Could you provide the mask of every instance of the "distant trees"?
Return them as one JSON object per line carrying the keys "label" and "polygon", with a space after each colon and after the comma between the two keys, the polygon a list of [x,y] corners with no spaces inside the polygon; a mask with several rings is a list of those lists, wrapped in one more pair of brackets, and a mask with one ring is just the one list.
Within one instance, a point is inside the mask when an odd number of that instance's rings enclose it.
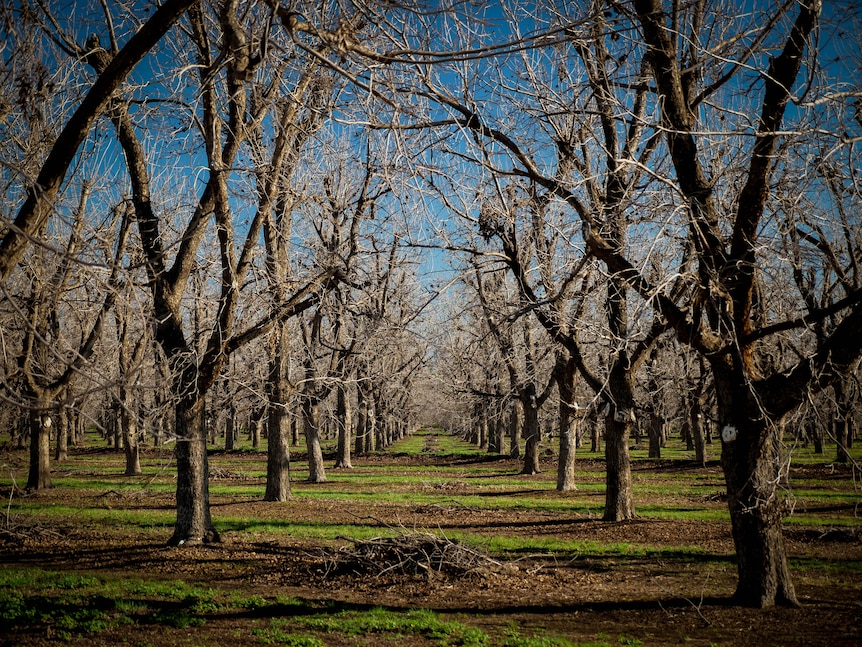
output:
{"label": "distant trees", "polygon": [[[442,149],[448,161],[475,169],[447,186],[448,202],[481,227],[483,187],[496,182],[506,214],[506,187],[520,183],[545,203],[562,207],[582,226],[569,240],[604,267],[609,360],[602,391],[607,403],[606,433],[609,474],[606,519],[625,518],[633,514],[626,465],[636,372],[656,337],[666,331],[707,360],[715,389],[722,456],[739,567],[738,601],[751,605],[796,604],[781,540],[779,477],[787,464],[781,450],[781,421],[810,395],[840,383],[859,361],[862,343],[856,334],[862,322],[862,294],[854,280],[859,254],[858,227],[842,225],[842,209],[858,200],[856,183],[843,180],[837,196],[828,193],[834,158],[847,156],[852,170],[858,151],[858,87],[847,64],[825,57],[812,38],[821,25],[819,0],[733,15],[707,1],[667,8],[657,0],[611,3],[597,0],[575,14],[560,14],[556,3],[505,3],[498,13],[509,22],[509,41],[491,40],[484,17],[466,14],[424,15],[416,19],[423,29],[393,28],[388,49],[375,50],[351,38],[339,41],[343,54],[403,70],[398,92],[420,97],[428,103],[408,127],[400,115],[389,125],[398,132],[423,128],[464,137]],[[788,278],[801,271],[811,285],[788,295]],[[439,146],[418,167],[444,170]],[[805,177],[803,192],[783,193],[784,179]],[[780,254],[795,238],[806,243],[807,255]],[[433,187],[452,173],[424,172]],[[829,19],[854,20],[840,8],[832,8]],[[801,203],[810,199],[816,215],[812,223]],[[767,297],[772,288],[789,298],[786,302]],[[801,298],[805,293],[830,296],[823,301]],[[520,256],[504,250],[507,262],[520,262]],[[531,33],[518,32],[519,24],[530,24]],[[823,322],[828,330],[818,336],[813,332]]]}

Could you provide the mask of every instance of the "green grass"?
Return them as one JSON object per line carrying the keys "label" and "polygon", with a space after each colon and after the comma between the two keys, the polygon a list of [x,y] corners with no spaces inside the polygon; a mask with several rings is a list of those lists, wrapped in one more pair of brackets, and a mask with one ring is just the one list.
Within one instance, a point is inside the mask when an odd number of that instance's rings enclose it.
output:
{"label": "green grass", "polygon": [[494,642],[484,630],[434,611],[358,607],[336,602],[316,602],[293,598],[250,596],[218,589],[197,587],[177,580],[163,581],[140,578],[120,579],[55,572],[34,568],[0,568],[0,617],[9,631],[28,631],[56,637],[61,641],[82,640],[133,625],[161,628],[162,634],[204,626],[209,620],[219,617],[241,618],[262,625],[250,630],[256,644],[316,647],[329,644],[327,637],[334,637],[339,644],[352,637],[373,635],[375,644],[408,644],[412,636],[442,647],[484,647],[496,644],[519,646],[542,645],[574,645],[566,640],[538,635],[526,635],[512,629],[507,630],[504,643]]}
{"label": "green grass", "polygon": [[482,647],[489,644],[487,634],[478,629],[469,627],[462,623],[445,620],[437,613],[425,610],[393,611],[381,608],[374,608],[367,610],[345,610],[330,615],[310,616],[295,618],[289,621],[290,625],[310,629],[327,634],[339,634],[345,636],[362,636],[375,635],[381,637],[381,642],[393,639],[397,642],[409,641],[409,636],[420,636],[439,645],[458,645],[466,647]]}
{"label": "green grass", "polygon": [[201,589],[179,581],[167,582],[153,582],[135,578],[120,580],[32,569],[1,568],[0,573],[0,616],[9,629],[34,628],[47,628],[64,640],[95,634],[124,625],[149,622],[175,628],[183,628],[205,624],[207,615],[219,612],[229,606],[218,602],[220,595],[212,589]]}

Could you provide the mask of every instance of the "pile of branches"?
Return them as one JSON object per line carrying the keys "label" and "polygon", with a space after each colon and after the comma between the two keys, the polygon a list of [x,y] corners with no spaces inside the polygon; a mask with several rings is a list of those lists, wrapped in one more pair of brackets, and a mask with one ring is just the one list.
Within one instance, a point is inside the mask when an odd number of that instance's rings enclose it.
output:
{"label": "pile of branches", "polygon": [[459,577],[474,573],[493,572],[503,567],[502,563],[456,541],[430,533],[418,532],[404,532],[392,537],[380,537],[364,540],[345,538],[350,543],[328,556],[326,572],[368,574],[380,576],[393,573],[408,575],[423,574],[430,577],[434,572]]}

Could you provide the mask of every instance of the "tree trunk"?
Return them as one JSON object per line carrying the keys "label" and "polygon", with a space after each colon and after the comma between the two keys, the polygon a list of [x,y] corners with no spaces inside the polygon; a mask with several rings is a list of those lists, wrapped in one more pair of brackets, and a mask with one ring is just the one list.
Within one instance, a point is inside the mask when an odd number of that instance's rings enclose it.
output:
{"label": "tree trunk", "polygon": [[631,519],[635,517],[631,477],[631,472],[628,442],[632,425],[632,413],[634,409],[634,398],[631,373],[626,366],[628,359],[621,353],[613,363],[609,379],[609,387],[615,400],[614,406],[605,420],[606,492],[606,499],[603,521],[621,521]]}
{"label": "tree trunk", "polygon": [[691,400],[689,412],[689,427],[693,446],[695,453],[695,460],[697,464],[703,466],[706,464],[705,435],[704,423],[699,392],[695,392]]}
{"label": "tree trunk", "polygon": [[319,404],[313,396],[307,395],[303,397],[302,405],[303,423],[308,455],[308,464],[309,472],[308,481],[312,483],[321,483],[326,482],[326,477],[319,433]]}
{"label": "tree trunk", "polygon": [[267,417],[267,435],[268,439],[267,452],[267,474],[264,501],[282,502],[287,500],[291,497],[290,472],[289,431],[289,418],[286,408],[282,405],[273,405],[269,410]]}
{"label": "tree trunk", "polygon": [[664,437],[664,418],[662,413],[666,410],[662,402],[663,395],[660,391],[656,371],[659,356],[659,345],[655,344],[652,349],[647,371],[648,375],[648,381],[647,385],[649,406],[649,415],[647,431],[648,439],[648,458],[660,460]]}
{"label": "tree trunk", "polygon": [[30,427],[30,458],[27,485],[27,490],[42,490],[52,487],[50,472],[50,434],[53,423],[49,413],[50,408],[47,400],[39,398],[29,413]]}
{"label": "tree trunk", "polygon": [[339,469],[352,469],[351,454],[351,438],[352,414],[350,406],[348,389],[346,384],[342,382],[337,385],[336,417],[336,421],[338,428],[338,434],[336,458],[334,468]]}
{"label": "tree trunk", "polygon": [[57,413],[57,420],[55,461],[59,462],[68,459],[69,424],[69,418],[67,415],[65,407],[61,407]]}
{"label": "tree trunk", "polygon": [[725,375],[714,367],[722,442],[721,462],[726,481],[733,537],[737,555],[738,585],[733,599],[740,604],[762,608],[777,605],[799,606],[788,568],[782,532],[783,511],[778,492],[778,485],[786,465],[780,454],[780,425],[765,419],[758,400],[745,391],[745,382],[732,375]]}
{"label": "tree trunk", "polygon": [[121,427],[124,441],[123,445],[125,453],[125,470],[124,474],[127,476],[136,476],[142,474],[140,459],[138,431],[137,426],[137,422],[131,408],[133,405],[126,389],[121,387],[119,394],[120,408],[119,412],[120,416],[119,423]]}
{"label": "tree trunk", "polygon": [[472,415],[470,420],[468,432],[466,440],[473,445],[478,445],[480,436],[479,429],[482,417],[481,402],[477,399],[472,408]]}
{"label": "tree trunk", "polygon": [[595,413],[591,413],[589,417],[590,424],[591,452],[596,453],[601,452],[601,425]]}
{"label": "tree trunk", "polygon": [[290,454],[289,447],[291,428],[291,422],[288,410],[289,385],[288,380],[288,331],[286,323],[280,323],[271,331],[269,341],[270,345],[269,354],[270,360],[265,389],[267,401],[266,413],[267,419],[267,474],[264,501],[287,501],[291,496],[290,473]]}
{"label": "tree trunk", "polygon": [[[223,419],[224,439],[224,445],[225,451],[234,451],[236,448],[237,435],[236,426],[236,413],[232,404],[228,404],[224,409]],[[228,394],[227,398],[231,398]]]}
{"label": "tree trunk", "polygon": [[648,455],[649,459],[661,459],[661,453],[663,434],[663,420],[656,410],[656,406],[654,404],[649,413],[648,430],[648,438],[649,442]]}
{"label": "tree trunk", "polygon": [[480,403],[479,412],[479,434],[477,446],[481,449],[487,449],[489,433],[489,420],[488,403],[484,401]]}
{"label": "tree trunk", "polygon": [[521,404],[519,400],[513,400],[511,404],[509,421],[510,441],[509,457],[514,458],[520,458],[520,453],[521,429],[522,429],[521,418]]}
{"label": "tree trunk", "polygon": [[565,492],[577,490],[575,481],[576,439],[576,406],[574,392],[576,372],[576,365],[572,358],[566,358],[562,354],[557,357],[555,369],[559,396],[559,453],[556,491]]}
{"label": "tree trunk", "polygon": [[608,521],[621,521],[635,518],[635,512],[633,500],[628,442],[631,424],[630,418],[624,421],[618,421],[613,413],[605,421],[606,490],[606,496],[603,520]]}
{"label": "tree trunk", "polygon": [[836,462],[847,464],[850,460],[849,449],[852,445],[852,407],[843,381],[838,381],[833,386],[836,406],[834,424],[833,428],[836,441]]}
{"label": "tree trunk", "polygon": [[172,546],[216,542],[220,541],[219,534],[212,525],[209,502],[208,477],[208,463],[203,396],[190,395],[182,398],[177,402],[175,419],[177,476],[176,498],[177,516],[174,533],[167,544]]}
{"label": "tree trunk", "polygon": [[524,462],[521,473],[533,475],[540,473],[539,455],[540,435],[540,429],[538,415],[538,409],[536,401],[535,387],[531,384],[525,388],[525,394],[522,400],[524,416],[523,427],[523,435],[525,442]]}
{"label": "tree trunk", "polygon": [[354,450],[356,454],[362,454],[365,449],[365,439],[367,432],[367,402],[364,389],[360,383],[357,389],[357,417],[355,435],[355,445]]}
{"label": "tree trunk", "polygon": [[260,410],[253,415],[250,421],[250,431],[252,447],[255,449],[259,449],[261,441],[263,428],[264,424],[265,408],[261,407]]}

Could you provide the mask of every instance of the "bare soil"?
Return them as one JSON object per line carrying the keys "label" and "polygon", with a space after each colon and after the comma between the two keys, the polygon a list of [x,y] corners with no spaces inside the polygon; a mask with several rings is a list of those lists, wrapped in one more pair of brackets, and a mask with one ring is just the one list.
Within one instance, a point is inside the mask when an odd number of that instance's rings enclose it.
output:
{"label": "bare soil", "polygon": [[[787,529],[786,538],[802,608],[758,610],[736,607],[729,602],[737,580],[729,525],[722,523],[641,519],[620,524],[550,512],[477,510],[462,506],[407,506],[333,502],[298,498],[282,504],[226,498],[213,500],[213,519],[228,518],[309,520],[318,523],[378,525],[444,533],[457,529],[481,533],[549,537],[612,543],[625,542],[646,547],[682,545],[703,547],[704,557],[680,556],[607,558],[588,554],[494,556],[503,565],[455,575],[441,572],[403,573],[396,569],[379,575],[332,567],[338,543],[298,541],[279,535],[241,531],[226,532],[218,544],[167,548],[158,534],[126,533],[69,520],[51,524],[21,543],[0,543],[0,565],[30,565],[52,570],[101,575],[174,579],[265,598],[290,597],[304,601],[304,613],[380,606],[395,610],[431,609],[489,633],[493,644],[505,645],[506,630],[514,628],[524,636],[539,632],[581,643],[603,641],[622,645],[631,637],[646,645],[862,645],[862,544],[857,532]],[[263,620],[257,611],[210,617],[203,626],[178,629],[144,625],[105,632],[66,644],[193,645],[258,644],[251,632]],[[172,507],[171,497],[152,495],[122,499],[109,493],[102,495],[101,505],[121,507]],[[93,494],[60,487],[34,496],[45,501],[59,500],[71,506],[93,507]],[[46,645],[55,643],[46,633],[0,634],[1,645]],[[326,645],[375,645],[380,636],[350,637],[333,634],[322,637]],[[396,644],[437,645],[414,638]],[[468,484],[452,483],[453,495]],[[284,615],[298,613],[292,606]]]}

